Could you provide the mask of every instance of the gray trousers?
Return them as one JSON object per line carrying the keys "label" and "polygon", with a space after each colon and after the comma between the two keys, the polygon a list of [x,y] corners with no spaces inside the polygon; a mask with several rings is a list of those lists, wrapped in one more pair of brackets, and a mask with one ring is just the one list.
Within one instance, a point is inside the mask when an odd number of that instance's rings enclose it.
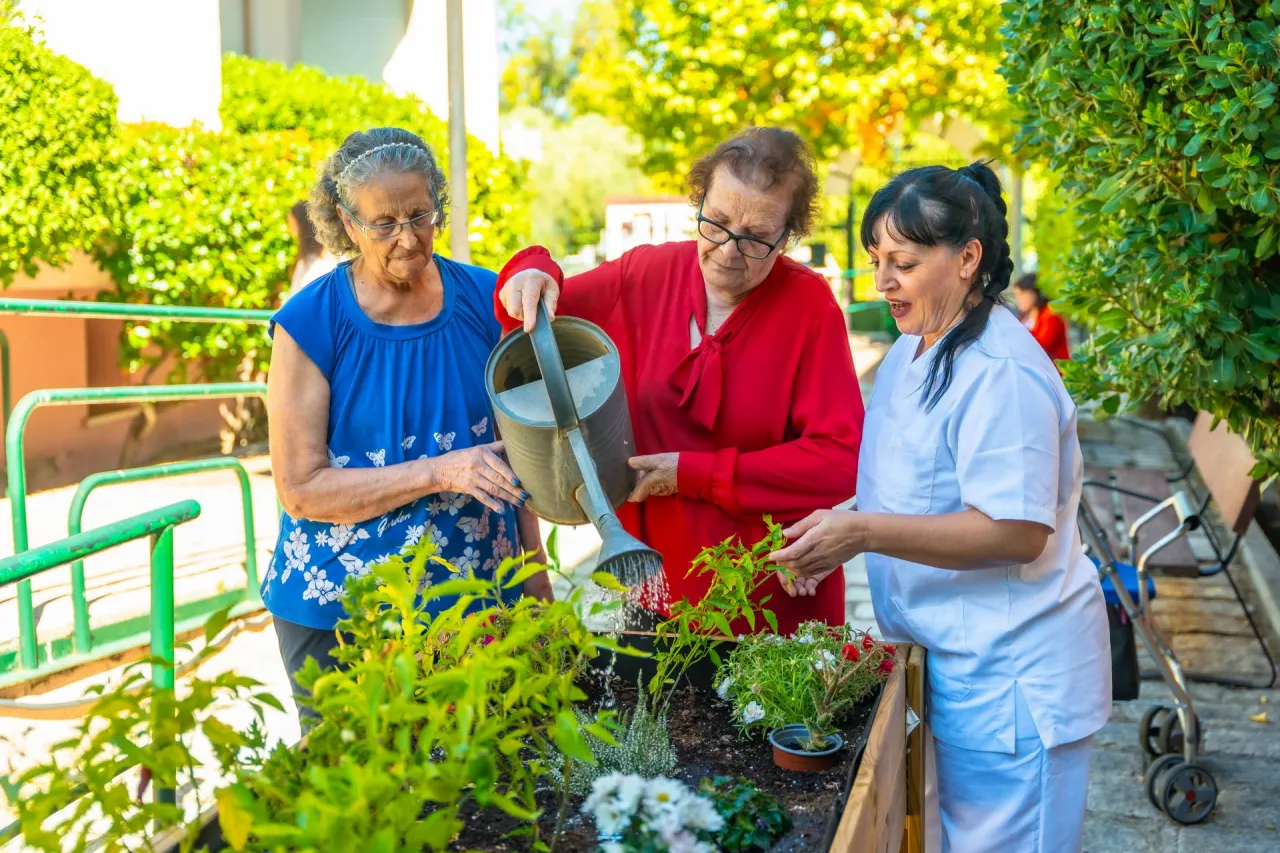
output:
{"label": "gray trousers", "polygon": [[275,615],[273,620],[282,659],[291,684],[301,728],[304,735],[319,721],[318,713],[299,700],[308,698],[309,694],[297,684],[296,677],[308,658],[315,658],[322,671],[337,669],[338,663],[332,654],[339,644],[336,631],[311,628],[286,621]]}

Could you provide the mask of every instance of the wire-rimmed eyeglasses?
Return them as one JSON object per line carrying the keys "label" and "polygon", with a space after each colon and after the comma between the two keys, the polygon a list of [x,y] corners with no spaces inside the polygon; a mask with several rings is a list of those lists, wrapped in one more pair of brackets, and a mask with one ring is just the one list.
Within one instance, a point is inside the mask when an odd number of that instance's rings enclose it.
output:
{"label": "wire-rimmed eyeglasses", "polygon": [[366,225],[344,204],[343,209],[359,229],[371,239],[381,241],[393,239],[400,235],[404,227],[408,226],[415,231],[424,231],[437,225],[439,221],[439,211],[436,210],[416,216],[406,220],[382,224]]}
{"label": "wire-rimmed eyeglasses", "polygon": [[739,251],[745,257],[757,260],[765,259],[783,244],[789,233],[789,229],[785,229],[779,239],[772,244],[758,238],[734,233],[721,224],[702,215],[704,200],[699,206],[697,216],[698,230],[702,237],[718,245],[722,245],[733,239]]}

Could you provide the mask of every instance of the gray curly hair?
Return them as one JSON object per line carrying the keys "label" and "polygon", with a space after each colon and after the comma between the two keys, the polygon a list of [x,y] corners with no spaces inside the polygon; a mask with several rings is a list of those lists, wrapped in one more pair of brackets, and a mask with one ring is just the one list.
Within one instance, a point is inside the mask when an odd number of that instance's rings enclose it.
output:
{"label": "gray curly hair", "polygon": [[431,148],[416,134],[399,128],[382,127],[351,133],[320,168],[319,177],[312,189],[307,205],[307,215],[315,230],[317,239],[334,255],[350,255],[358,249],[343,227],[339,207],[355,208],[355,191],[376,174],[388,172],[403,173],[419,172],[425,176],[434,197],[439,219],[436,227],[445,227],[449,202],[447,181]]}

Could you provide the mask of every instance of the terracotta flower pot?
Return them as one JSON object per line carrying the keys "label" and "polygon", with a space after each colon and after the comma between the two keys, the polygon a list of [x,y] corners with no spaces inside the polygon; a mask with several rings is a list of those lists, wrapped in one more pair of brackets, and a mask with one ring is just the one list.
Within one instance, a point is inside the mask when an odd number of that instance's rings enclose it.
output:
{"label": "terracotta flower pot", "polygon": [[839,751],[844,747],[844,739],[838,734],[832,734],[827,737],[827,747],[821,751],[806,750],[811,735],[806,725],[800,724],[792,724],[772,730],[769,734],[769,741],[773,747],[774,763],[782,769],[804,772],[816,772],[828,770],[837,764],[840,759]]}

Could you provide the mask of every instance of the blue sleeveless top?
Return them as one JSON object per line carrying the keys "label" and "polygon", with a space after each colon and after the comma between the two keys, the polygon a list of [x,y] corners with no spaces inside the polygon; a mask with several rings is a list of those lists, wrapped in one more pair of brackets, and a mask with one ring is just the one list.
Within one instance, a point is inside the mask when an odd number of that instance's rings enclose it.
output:
{"label": "blue sleeveless top", "polygon": [[[273,316],[270,332],[281,325],[329,381],[328,452],[331,467],[377,468],[495,441],[484,376],[487,359],[502,334],[492,308],[496,274],[435,256],[445,289],[443,307],[436,317],[422,324],[394,326],[373,322],[357,304],[349,276],[349,261],[294,294]],[[500,559],[518,552],[514,507],[497,515],[467,495],[447,493],[427,495],[383,515],[354,525],[333,525],[282,515],[278,542],[260,591],[267,609],[287,622],[330,631],[345,614],[342,604],[346,576],[368,572],[369,564],[417,543],[423,536],[433,537],[452,569],[430,566],[433,584],[458,576],[490,577]],[[431,613],[451,606],[453,601],[442,599],[430,603]]]}

